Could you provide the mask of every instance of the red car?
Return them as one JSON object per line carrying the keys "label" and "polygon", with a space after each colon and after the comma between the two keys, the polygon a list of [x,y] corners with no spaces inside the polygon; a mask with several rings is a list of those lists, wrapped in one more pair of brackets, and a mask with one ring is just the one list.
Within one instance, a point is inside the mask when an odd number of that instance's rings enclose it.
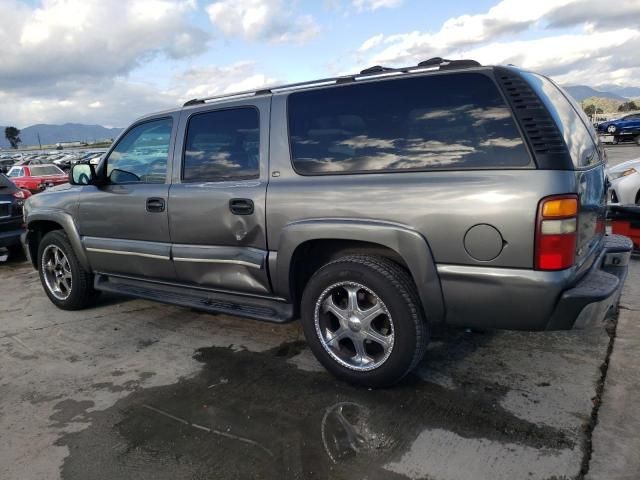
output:
{"label": "red car", "polygon": [[66,183],[68,182],[68,175],[55,165],[39,165],[19,166],[20,165],[11,167],[7,175],[10,179],[17,187],[28,190],[33,193],[39,192],[48,187]]}

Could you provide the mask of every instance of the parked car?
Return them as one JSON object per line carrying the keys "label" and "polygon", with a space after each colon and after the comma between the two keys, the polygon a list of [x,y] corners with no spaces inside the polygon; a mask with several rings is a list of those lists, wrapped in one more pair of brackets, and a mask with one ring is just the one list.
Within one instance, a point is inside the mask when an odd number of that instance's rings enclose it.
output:
{"label": "parked car", "polygon": [[604,136],[604,141],[610,142],[615,144],[626,141],[634,141],[640,145],[640,113],[633,113],[620,118],[602,122],[597,125],[597,130],[599,134]]}
{"label": "parked car", "polygon": [[627,161],[607,169],[607,177],[610,184],[609,191],[611,203],[627,205],[634,204],[640,205],[640,158]]}
{"label": "parked car", "polygon": [[41,191],[48,187],[63,184],[68,182],[68,175],[55,165],[30,165],[28,166],[16,166],[12,167],[8,174],[11,181],[19,187],[28,190],[32,193],[36,193]]}
{"label": "parked car", "polygon": [[0,159],[0,173],[7,173],[12,166],[14,165],[15,161],[14,159],[10,158],[2,158],[4,159]]}
{"label": "parked car", "polygon": [[97,291],[109,291],[183,306],[277,322],[300,318],[309,346],[321,363],[338,377],[363,386],[392,385],[414,368],[423,356],[432,326],[443,323],[467,327],[530,330],[572,329],[601,319],[618,301],[632,246],[626,237],[605,235],[606,196],[604,155],[594,128],[570,96],[545,76],[511,67],[480,66],[477,62],[433,59],[413,67],[393,70],[376,67],[351,76],[189,101],[182,108],[143,117],[124,131],[96,167],[86,163],[73,166],[70,183],[31,198],[25,207],[28,232],[23,239],[49,299],[60,308],[72,310],[92,306]]}
{"label": "parked car", "polygon": [[30,192],[19,188],[12,183],[4,174],[0,173],[0,248],[7,248],[11,251],[22,251],[20,237],[25,230],[23,220],[23,206],[26,199],[31,196]]}

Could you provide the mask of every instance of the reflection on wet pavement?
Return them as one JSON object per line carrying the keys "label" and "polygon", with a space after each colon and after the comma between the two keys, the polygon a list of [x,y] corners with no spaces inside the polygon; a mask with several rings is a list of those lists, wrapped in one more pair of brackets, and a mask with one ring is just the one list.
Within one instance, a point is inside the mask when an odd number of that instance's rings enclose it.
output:
{"label": "reflection on wet pavement", "polygon": [[[495,461],[512,466],[513,477],[544,478],[563,471],[562,463],[577,446],[571,436],[550,426],[531,423],[504,409],[500,403],[508,390],[500,385],[476,381],[452,389],[411,377],[392,389],[380,390],[358,389],[337,381],[324,372],[302,371],[288,360],[304,351],[304,344],[296,342],[263,352],[214,347],[197,350],[195,358],[204,365],[200,373],[173,385],[136,390],[107,410],[81,413],[92,424],[84,430],[64,435],[56,444],[68,447],[70,453],[62,467],[62,477],[78,479],[149,478],[271,478],[286,479],[309,478],[425,478],[461,478],[460,471],[477,471],[480,479],[489,474]],[[540,458],[545,460],[545,470],[537,469]]]}

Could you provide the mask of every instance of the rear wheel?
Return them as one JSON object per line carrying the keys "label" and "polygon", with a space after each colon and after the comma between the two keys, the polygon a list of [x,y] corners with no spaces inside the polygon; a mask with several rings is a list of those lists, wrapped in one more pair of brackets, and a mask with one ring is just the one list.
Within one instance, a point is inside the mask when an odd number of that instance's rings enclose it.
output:
{"label": "rear wheel", "polygon": [[428,339],[428,330],[417,293],[410,276],[404,269],[388,259],[370,256],[348,256],[327,264],[317,271],[308,282],[303,295],[301,309],[304,332],[311,349],[320,362],[335,376],[354,384],[379,387],[391,385],[403,378],[422,359]]}
{"label": "rear wheel", "polygon": [[66,235],[63,231],[56,230],[46,234],[39,244],[38,255],[38,269],[42,285],[50,300],[58,307],[65,310],[75,310],[85,308],[93,303],[98,295],[97,291],[93,289],[93,275],[84,269],[78,260],[70,244]]}

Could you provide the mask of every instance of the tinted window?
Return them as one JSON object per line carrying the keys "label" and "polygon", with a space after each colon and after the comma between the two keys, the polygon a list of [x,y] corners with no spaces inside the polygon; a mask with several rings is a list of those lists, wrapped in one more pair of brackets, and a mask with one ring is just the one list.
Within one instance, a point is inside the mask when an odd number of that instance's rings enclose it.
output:
{"label": "tinted window", "polygon": [[529,82],[532,87],[540,97],[549,111],[561,131],[574,165],[578,167],[596,163],[600,160],[598,154],[596,146],[598,141],[595,130],[581,108],[575,105],[569,94],[564,94],[556,85],[546,78],[539,75],[527,72],[521,73]]}
{"label": "tinted window", "polygon": [[172,128],[172,119],[168,118],[142,123],[129,130],[116,146],[107,159],[107,174],[112,183],[164,183],[166,178],[168,154]]}
{"label": "tinted window", "polygon": [[481,74],[466,73],[462,74],[438,75],[345,86],[291,94],[288,101],[290,142],[295,169],[302,174],[312,174],[365,171],[521,167],[530,164],[529,156],[509,111],[492,80]]}
{"label": "tinted window", "polygon": [[239,108],[202,113],[194,115],[189,121],[186,137],[183,170],[183,180],[188,181],[216,181],[230,179],[250,179],[259,177],[259,112],[253,108]]}

